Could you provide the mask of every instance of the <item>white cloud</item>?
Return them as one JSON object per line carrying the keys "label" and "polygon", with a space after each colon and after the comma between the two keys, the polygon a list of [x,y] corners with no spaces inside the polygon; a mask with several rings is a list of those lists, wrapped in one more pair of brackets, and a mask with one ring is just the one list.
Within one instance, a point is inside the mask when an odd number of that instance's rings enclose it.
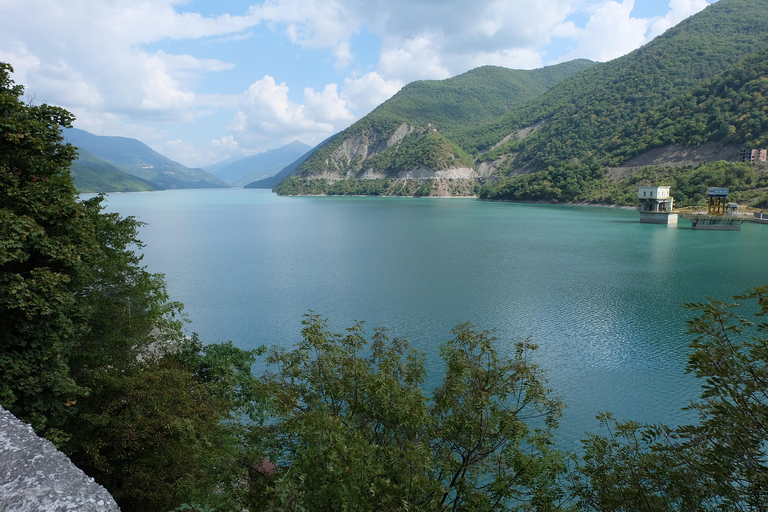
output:
{"label": "white cloud", "polygon": [[379,72],[387,78],[407,82],[420,79],[444,79],[450,77],[452,73],[443,63],[440,51],[440,46],[435,35],[424,34],[405,41],[396,46],[391,46],[383,49],[378,65]]}
{"label": "white cloud", "polygon": [[148,52],[143,45],[159,41],[236,33],[259,21],[247,16],[239,17],[227,15],[206,18],[194,13],[179,13],[174,10],[175,0],[81,0],[65,3],[42,0],[5,0],[0,18],[0,46],[3,58],[13,63],[17,69],[15,77],[40,99],[66,107],[77,114],[97,105],[106,112],[142,116],[194,118],[195,98],[192,83],[199,74],[231,69],[234,64],[214,59],[202,59],[188,54],[174,55],[162,51]]}
{"label": "white cloud", "polygon": [[654,22],[651,27],[649,35],[649,40],[661,34],[684,19],[704,9],[709,3],[705,0],[671,0],[669,5],[670,11],[662,18]]}
{"label": "white cloud", "polygon": [[262,4],[250,7],[249,15],[254,18],[267,23],[284,26],[286,33],[294,43],[311,48],[335,48],[341,43],[347,41],[357,31],[361,21],[354,12],[356,3],[347,1],[350,5],[345,5],[345,0],[267,0]]}
{"label": "white cloud", "polygon": [[343,69],[350,65],[354,57],[351,48],[349,41],[343,41],[339,43],[334,52],[335,59],[335,65],[336,69]]}
{"label": "white cloud", "polygon": [[311,88],[304,88],[304,114],[308,117],[318,122],[336,124],[351,122],[354,117],[347,108],[346,101],[339,97],[336,84],[327,84],[322,92],[316,92]]}
{"label": "white cloud", "polygon": [[404,82],[397,80],[386,80],[376,72],[370,72],[359,78],[355,78],[349,77],[344,80],[344,89],[342,95],[350,109],[353,110],[358,118],[368,114],[373,109],[391,97],[396,93],[405,85]]}
{"label": "white cloud", "polygon": [[151,126],[123,123],[117,115],[98,111],[91,111],[89,110],[78,116],[74,124],[75,127],[92,133],[108,136],[118,136],[134,138],[144,141],[155,141],[167,136],[167,133]]}
{"label": "white cloud", "polygon": [[291,101],[288,96],[289,88],[285,83],[276,83],[273,77],[266,75],[261,80],[254,82],[242,96],[239,105],[238,110],[228,128],[239,142],[244,142],[250,149],[261,150],[276,147],[298,138],[316,143],[349,124],[353,119],[344,102],[337,93],[335,84],[328,85],[319,93],[310,88],[304,90],[304,105]]}
{"label": "white cloud", "polygon": [[649,19],[633,18],[631,12],[634,6],[634,0],[624,0],[620,3],[612,0],[607,0],[594,5],[589,10],[590,16],[585,28],[577,28],[572,24],[561,26],[556,33],[563,35],[569,35],[577,42],[577,48],[573,51],[559,59],[565,61],[575,58],[584,58],[604,62],[623,55],[637,48],[646,42],[646,36],[649,26]]}

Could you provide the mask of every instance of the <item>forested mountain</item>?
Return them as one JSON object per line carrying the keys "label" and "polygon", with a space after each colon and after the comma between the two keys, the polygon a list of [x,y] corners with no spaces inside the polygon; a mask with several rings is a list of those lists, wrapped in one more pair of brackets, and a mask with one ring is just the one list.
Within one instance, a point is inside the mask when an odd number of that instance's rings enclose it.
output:
{"label": "forested mountain", "polygon": [[[705,143],[722,147],[697,161],[724,159],[735,162],[740,147],[765,147],[768,142],[768,114],[765,107],[768,84],[768,0],[720,0],[626,56],[571,74],[542,94],[479,125],[465,122],[450,123],[435,115],[433,126],[421,132],[415,128],[386,150],[358,165],[357,177],[404,177],[416,168],[432,170],[465,167],[465,173],[442,173],[447,177],[486,178],[482,197],[491,198],[559,201],[609,201],[627,194],[616,181],[606,178],[607,168],[621,166],[648,151],[664,147],[695,148]],[[330,143],[327,150],[298,168],[297,176],[334,178],[330,165],[322,166],[332,149]],[[337,137],[347,145],[347,154],[354,155],[352,139],[347,132],[356,127],[378,122],[392,111],[402,112],[386,104]],[[445,97],[437,82],[431,96],[436,102]],[[409,174],[415,177],[441,177],[441,172]],[[446,112],[451,113],[452,95],[446,91]],[[305,186],[294,179],[290,187]]]}
{"label": "forested mountain", "polygon": [[98,136],[82,130],[72,128],[65,131],[65,138],[76,147],[83,149],[104,160],[126,173],[151,183],[156,188],[162,189],[183,188],[201,188],[228,187],[226,183],[205,171],[201,169],[190,169],[158,153],[145,144],[135,139],[110,136]]}
{"label": "forested mountain", "polygon": [[478,68],[456,77],[439,81],[423,81],[411,83],[364,118],[329,140],[298,168],[297,173],[304,176],[326,174],[344,177],[355,177],[365,168],[370,176],[389,175],[416,170],[421,167],[434,171],[459,167],[472,167],[472,158],[445,136],[463,127],[476,126],[493,119],[536,97],[566,77],[594,65],[590,61],[578,60],[532,71],[514,70],[491,66]]}
{"label": "forested mountain", "polygon": [[80,192],[90,193],[99,192],[129,192],[158,190],[158,187],[136,177],[130,175],[118,169],[108,162],[83,149],[79,149],[77,159],[73,161],[70,169],[76,189]]}
{"label": "forested mountain", "polygon": [[210,173],[234,186],[242,186],[257,180],[273,176],[298,159],[312,148],[308,145],[297,140],[281,147],[236,160],[222,165],[218,164],[207,169]]}

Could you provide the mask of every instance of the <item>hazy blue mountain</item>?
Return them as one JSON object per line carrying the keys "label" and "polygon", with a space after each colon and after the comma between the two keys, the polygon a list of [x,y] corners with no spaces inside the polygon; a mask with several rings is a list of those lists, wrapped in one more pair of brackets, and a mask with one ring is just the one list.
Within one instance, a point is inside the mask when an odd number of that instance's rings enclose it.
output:
{"label": "hazy blue mountain", "polygon": [[316,149],[323,146],[324,142],[309,151],[308,151],[296,160],[282,169],[282,170],[273,176],[254,181],[246,184],[242,188],[253,188],[272,189],[286,177],[294,173],[298,167],[300,165],[313,154]]}
{"label": "hazy blue mountain", "polygon": [[72,164],[70,169],[78,192],[88,193],[109,192],[131,192],[156,190],[159,188],[150,183],[120,170],[108,162],[81,148],[78,151],[78,157]]}
{"label": "hazy blue mountain", "polygon": [[202,169],[190,169],[170,159],[155,151],[145,144],[135,139],[111,136],[98,136],[82,130],[73,128],[65,131],[65,139],[77,147],[81,148],[110,163],[123,172],[142,179],[150,183],[157,188],[173,189],[178,188],[210,188],[227,187],[228,184]]}
{"label": "hazy blue mountain", "polygon": [[312,147],[299,141],[294,141],[284,146],[248,157],[236,159],[228,164],[224,161],[207,168],[210,173],[235,186],[242,186],[257,180],[273,176],[305,154]]}

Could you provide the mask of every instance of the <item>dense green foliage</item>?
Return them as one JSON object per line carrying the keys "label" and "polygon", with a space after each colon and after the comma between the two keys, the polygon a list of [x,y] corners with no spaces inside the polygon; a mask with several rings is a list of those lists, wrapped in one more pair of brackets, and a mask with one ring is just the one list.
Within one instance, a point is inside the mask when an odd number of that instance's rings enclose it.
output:
{"label": "dense green foliage", "polygon": [[82,308],[76,294],[90,285],[89,267],[95,260],[98,249],[93,231],[89,223],[87,206],[75,202],[73,185],[68,174],[62,172],[74,156],[74,147],[60,144],[60,125],[69,125],[73,119],[69,113],[57,107],[25,105],[21,100],[23,89],[12,82],[9,76],[10,66],[0,63],[0,221],[0,347],[0,402],[21,418],[32,423],[39,430],[56,439],[58,429],[69,413],[68,405],[87,391],[69,375],[68,360],[74,349],[72,342],[86,333],[89,311]]}
{"label": "dense green foliage", "polygon": [[[221,393],[222,381],[234,390],[240,360],[254,361],[251,354],[239,351],[210,354],[181,333],[180,304],[169,301],[162,276],[147,273],[134,250],[142,244],[136,239],[139,221],[101,212],[101,197],[79,203],[68,168],[76,153],[72,145],[62,143],[61,127],[70,125],[73,117],[60,107],[26,105],[20,100],[24,90],[10,80],[10,66],[0,63],[0,404],[51,440],[114,493],[125,511],[167,510],[192,495],[217,502],[214,491],[229,468],[226,449],[237,436],[237,429],[224,422],[239,410],[236,392]],[[165,353],[182,354],[191,351],[196,355],[179,362],[160,360]]]}
{"label": "dense green foliage", "polygon": [[[278,462],[275,474],[252,497],[255,510],[387,510],[392,509],[493,511],[520,507],[546,510],[558,507],[564,497],[556,482],[566,469],[563,455],[551,449],[551,431],[560,415],[561,403],[549,395],[541,369],[531,362],[531,352],[537,347],[520,341],[512,358],[499,355],[489,332],[478,332],[469,323],[455,327],[452,340],[440,347],[447,368],[442,383],[428,400],[421,387],[425,379],[424,355],[410,349],[406,340],[390,339],[379,329],[367,340],[359,323],[340,334],[328,333],[326,323],[314,314],[304,320],[303,341],[293,350],[274,347],[266,358],[269,366],[263,378],[271,400],[260,438],[267,441],[269,458]],[[527,424],[535,418],[541,426],[533,432]]]}
{"label": "dense green foliage", "polygon": [[83,193],[120,192],[155,191],[157,187],[119,170],[107,162],[84,150],[78,149],[78,157],[72,164],[70,169],[77,191]]}
{"label": "dense green foliage", "polygon": [[633,206],[638,204],[637,191],[639,186],[669,185],[677,207],[706,205],[708,187],[728,187],[731,200],[744,204],[759,206],[765,203],[764,191],[768,184],[768,166],[762,164],[718,162],[677,167],[647,167],[623,181],[615,182],[605,176],[605,171],[595,164],[590,166],[574,165],[561,166],[536,173],[511,177],[488,183],[482,187],[478,197],[484,199],[499,200],[597,203]]}
{"label": "dense green foliage", "polygon": [[431,123],[442,133],[446,134],[477,125],[506,113],[529,100],[537,97],[570,75],[594,65],[591,61],[580,59],[535,70],[513,70],[495,66],[484,66],[445,80],[428,80],[412,82],[372,112],[370,117],[390,117],[400,119],[414,125],[424,127]]}
{"label": "dense green foliage", "polygon": [[426,134],[405,137],[400,143],[391,146],[365,160],[364,168],[394,176],[401,172],[406,172],[418,169],[424,169],[435,171],[459,167],[473,167],[473,159],[459,148],[451,143],[435,130],[428,130]]}

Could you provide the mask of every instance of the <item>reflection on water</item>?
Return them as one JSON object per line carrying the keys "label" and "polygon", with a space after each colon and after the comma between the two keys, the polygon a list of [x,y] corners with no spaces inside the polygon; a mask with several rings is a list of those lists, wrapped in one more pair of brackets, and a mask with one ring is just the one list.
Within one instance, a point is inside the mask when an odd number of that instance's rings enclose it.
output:
{"label": "reflection on water", "polygon": [[674,423],[685,418],[679,409],[698,394],[695,379],[684,374],[688,340],[682,303],[703,300],[707,295],[723,299],[768,280],[763,256],[768,248],[768,226],[745,224],[740,232],[692,231],[683,219],[679,229],[639,223],[637,211],[604,208],[494,203],[463,199],[364,198],[281,198],[262,190],[200,190],[111,195],[107,208],[149,223],[140,234],[147,245],[145,261],[152,271],[165,273],[172,298],[184,302],[195,329],[204,341],[218,342],[230,339],[243,348],[275,343],[287,345],[298,341],[301,316],[311,310],[329,318],[334,329],[342,329],[356,320],[365,320],[368,326],[385,326],[426,353],[434,387],[442,370],[436,348],[449,338],[451,327],[466,320],[495,331],[503,350],[511,350],[516,340],[529,337],[540,346],[537,358],[548,371],[550,385],[569,405],[559,436],[572,448],[583,431],[596,428],[595,413],[608,410],[623,418]]}

